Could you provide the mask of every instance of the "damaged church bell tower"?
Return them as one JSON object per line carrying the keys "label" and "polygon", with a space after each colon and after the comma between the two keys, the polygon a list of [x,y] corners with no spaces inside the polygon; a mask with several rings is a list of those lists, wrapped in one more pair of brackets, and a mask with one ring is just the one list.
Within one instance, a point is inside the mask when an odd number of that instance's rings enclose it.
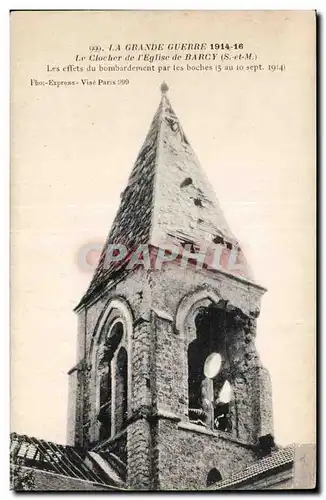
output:
{"label": "damaged church bell tower", "polygon": [[274,448],[270,375],[262,365],[255,346],[256,326],[261,297],[266,290],[253,281],[238,242],[229,229],[214,193],[188,141],[167,97],[168,86],[162,83],[160,103],[121,198],[121,202],[95,273],[88,290],[76,308],[79,323],[77,364],[70,372],[70,385],[68,434],[70,443],[101,454],[109,465],[114,463],[120,472],[121,484],[130,489],[161,490],[202,489],[251,464]]}

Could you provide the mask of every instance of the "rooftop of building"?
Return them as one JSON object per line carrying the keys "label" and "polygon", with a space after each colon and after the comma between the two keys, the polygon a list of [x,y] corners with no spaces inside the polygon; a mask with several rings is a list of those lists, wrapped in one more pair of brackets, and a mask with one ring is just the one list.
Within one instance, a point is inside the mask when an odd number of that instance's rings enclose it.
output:
{"label": "rooftop of building", "polygon": [[[49,441],[12,433],[10,453],[11,463],[15,465],[52,473],[69,478],[82,480],[97,485],[102,485],[105,489],[126,490],[126,467],[113,453],[87,452],[79,448],[65,445],[60,445]],[[206,488],[210,490],[224,490],[237,489],[251,483],[284,470],[291,471],[294,462],[295,446],[291,445],[284,448],[277,449],[267,456],[259,459],[252,464],[237,472],[235,472]]]}

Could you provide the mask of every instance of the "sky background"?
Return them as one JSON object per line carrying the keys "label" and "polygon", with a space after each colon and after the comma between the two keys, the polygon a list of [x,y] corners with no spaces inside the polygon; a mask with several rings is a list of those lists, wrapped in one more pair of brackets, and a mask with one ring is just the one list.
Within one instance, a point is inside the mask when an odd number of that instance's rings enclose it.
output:
{"label": "sky background", "polygon": [[[240,242],[258,283],[269,289],[263,297],[258,325],[257,344],[263,364],[271,371],[276,441],[282,444],[314,441],[314,359],[315,345],[314,312],[315,195],[314,22],[312,13],[279,12],[251,13],[76,13],[16,13],[12,17],[12,109],[11,113],[12,187],[12,335],[11,339],[12,383],[12,430],[61,443],[66,441],[66,412],[68,392],[67,372],[75,363],[77,324],[73,310],[88,286],[92,274],[78,266],[78,256],[84,245],[104,243],[120,201],[120,197],[160,99],[160,84],[164,78],[170,87],[169,99],[201,164],[212,184],[231,229]],[[262,64],[286,64],[284,72],[241,73],[229,72],[147,72],[120,75],[130,80],[129,86],[48,88],[30,86],[30,78],[47,79],[46,65],[66,65],[73,62],[76,54],[87,54],[90,44],[135,43],[220,42],[224,40],[241,43],[258,54]],[[80,75],[61,75],[50,77],[78,79]]]}

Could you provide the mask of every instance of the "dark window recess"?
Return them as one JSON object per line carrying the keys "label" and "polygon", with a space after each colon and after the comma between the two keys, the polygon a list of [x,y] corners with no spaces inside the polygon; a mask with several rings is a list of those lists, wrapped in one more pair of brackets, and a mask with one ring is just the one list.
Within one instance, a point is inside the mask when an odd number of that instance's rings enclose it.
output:
{"label": "dark window recess", "polygon": [[193,181],[192,180],[190,177],[186,177],[188,178],[184,179],[180,185],[180,188],[183,188],[192,184]]}
{"label": "dark window recess", "polygon": [[[203,369],[203,362],[199,355],[198,350],[198,342],[199,341],[195,340],[189,344],[188,351],[188,379],[189,401],[189,410],[201,410],[201,385],[204,378]],[[193,414],[200,420],[200,413],[196,412]]]}
{"label": "dark window recess", "polygon": [[116,350],[122,338],[123,334],[123,325],[119,320],[112,328],[109,338],[107,342],[108,349],[110,350],[112,356],[114,355],[113,354]]}
{"label": "dark window recess", "polygon": [[101,373],[100,380],[100,409],[97,418],[100,423],[100,441],[108,439],[111,435],[111,380],[110,363],[108,360],[106,370]]}
{"label": "dark window recess", "polygon": [[209,486],[210,486],[222,480],[222,476],[220,472],[215,468],[214,468],[210,470],[208,474],[207,479],[206,485]]}
{"label": "dark window recess", "polygon": [[214,409],[214,427],[218,430],[226,432],[231,432],[232,428],[231,422],[229,414],[229,403],[223,403],[219,402],[221,403],[217,403]]}
{"label": "dark window recess", "polygon": [[121,341],[123,334],[123,326],[122,322],[118,321],[113,325],[109,334],[109,337],[106,341],[100,362],[101,370],[100,369],[99,380],[100,389],[99,400],[100,398],[99,404],[100,408],[98,413],[97,418],[100,423],[99,436],[100,441],[103,441],[107,439],[111,436],[112,402],[112,384],[111,361]]}
{"label": "dark window recess", "polygon": [[189,400],[188,415],[191,422],[224,432],[232,432],[230,405],[232,398],[232,387],[221,370],[223,358],[221,352],[225,350],[225,346],[230,318],[225,311],[212,307],[200,309],[195,319],[196,337],[188,346],[188,396]]}
{"label": "dark window recess", "polygon": [[117,359],[116,376],[116,387],[115,410],[115,429],[116,433],[120,431],[125,427],[127,420],[127,353],[125,348],[121,347],[118,353]]}
{"label": "dark window recess", "polygon": [[109,365],[106,371],[106,372],[101,375],[100,380],[100,407],[101,407],[105,404],[110,400],[111,400],[111,378],[110,367]]}

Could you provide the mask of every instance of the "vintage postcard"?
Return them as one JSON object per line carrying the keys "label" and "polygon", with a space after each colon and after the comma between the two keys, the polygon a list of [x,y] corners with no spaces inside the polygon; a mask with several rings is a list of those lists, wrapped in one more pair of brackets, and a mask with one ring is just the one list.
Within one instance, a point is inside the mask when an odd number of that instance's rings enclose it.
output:
{"label": "vintage postcard", "polygon": [[316,483],[315,194],[316,162],[316,19],[315,11],[15,11],[11,13],[11,407],[11,488],[15,490],[94,491],[177,491],[315,489]]}

